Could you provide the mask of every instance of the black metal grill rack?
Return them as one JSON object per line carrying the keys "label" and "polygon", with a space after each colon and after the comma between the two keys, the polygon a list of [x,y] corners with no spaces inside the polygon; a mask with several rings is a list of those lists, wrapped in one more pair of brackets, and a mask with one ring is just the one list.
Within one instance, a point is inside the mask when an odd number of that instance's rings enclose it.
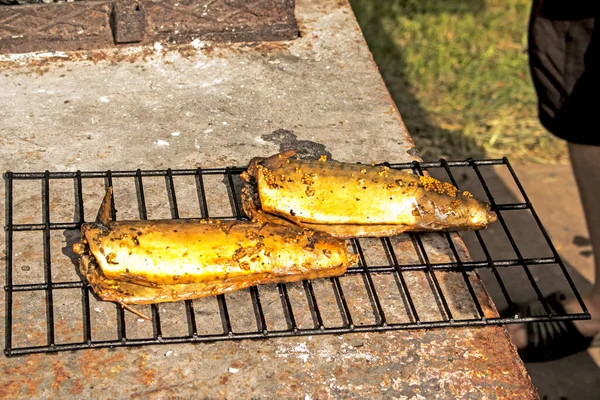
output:
{"label": "black metal grill rack", "polygon": [[[252,317],[254,328],[238,330],[232,312],[237,305],[228,301],[227,295],[216,296],[219,331],[207,333],[202,330],[194,301],[185,301],[179,314],[161,312],[161,305],[150,305],[152,333],[131,338],[125,309],[108,302],[114,310],[108,320],[115,319],[115,338],[99,337],[92,328],[99,308],[92,310],[93,293],[82,279],[53,280],[54,259],[68,256],[51,251],[51,232],[58,231],[77,233],[83,223],[90,220],[91,209],[84,213],[84,183],[90,180],[101,181],[104,188],[112,186],[114,180],[123,178],[134,183],[139,219],[148,218],[144,180],[151,177],[164,179],[172,218],[180,218],[174,178],[187,177],[194,180],[199,214],[196,218],[244,219],[238,199],[240,187],[238,176],[244,169],[235,167],[205,169],[78,172],[5,173],[6,195],[5,356],[14,356],[34,353],[109,347],[227,340],[258,339],[290,336],[447,327],[479,326],[520,322],[589,319],[589,314],[565,266],[540,221],[508,160],[504,159],[385,164],[394,169],[411,169],[417,173],[444,173],[446,179],[458,186],[455,177],[457,169],[470,171],[499,217],[497,223],[515,257],[498,259],[490,253],[483,232],[471,232],[484,254],[480,260],[463,259],[451,233],[405,235],[418,257],[417,262],[403,263],[392,238],[368,239],[370,244],[378,246],[386,256],[386,262],[372,262],[366,253],[363,239],[349,241],[353,250],[359,254],[359,265],[350,268],[343,277],[328,279],[335,301],[322,301],[310,280],[299,283],[296,288],[303,291],[311,319],[308,323],[298,323],[298,310],[289,293],[291,284],[267,285],[279,298],[284,327],[271,328],[261,299],[266,287],[250,287],[246,305],[253,311]],[[486,302],[488,298],[473,284],[476,272],[486,271],[498,289],[494,301],[505,302],[509,310],[516,303],[502,275],[509,270],[517,270],[527,277],[523,280],[545,309],[545,314],[528,317],[498,316]],[[582,307],[580,313],[553,315],[544,299],[545,292],[536,281],[532,268],[554,266]],[[35,282],[15,283],[15,246],[20,243],[19,235],[24,232],[40,232],[43,278]],[[506,212],[529,212],[549,250],[548,256],[525,256],[507,223]],[[508,170],[523,201],[517,202],[498,202],[490,190],[482,170],[498,166]],[[38,187],[42,221],[34,223],[22,223],[14,220],[15,208],[32,206],[26,201],[15,204],[14,198],[24,180]],[[55,334],[62,324],[69,324],[69,316],[58,322],[54,311],[65,290],[77,291],[82,316],[71,327],[72,339],[64,341]],[[53,221],[50,214],[57,209],[50,194],[50,187],[59,180],[72,182],[74,219],[64,221]],[[424,317],[418,305],[408,275],[416,272],[425,276],[439,309],[438,318]],[[454,311],[440,281],[440,274],[452,274],[463,282],[464,295],[471,303],[471,315],[464,317]],[[229,215],[211,216],[209,194],[204,181],[210,177],[218,177],[227,189],[231,211]],[[369,322],[361,322],[350,304],[354,297],[341,280],[353,276],[362,278],[363,288],[373,319]],[[406,320],[394,321],[385,306],[379,276],[393,277],[406,315]],[[445,241],[451,260],[447,262],[433,262],[424,239],[428,235],[437,235]],[[14,298],[23,293],[40,293],[45,307],[34,307]],[[180,321],[187,333],[172,335],[163,333],[167,317]],[[38,321],[38,341],[33,343],[21,338],[31,336],[31,321]],[[335,324],[323,310],[330,303],[336,304],[338,315]],[[116,219],[116,211],[113,206],[112,217]],[[68,267],[77,270],[73,261]],[[17,314],[25,314],[29,317],[20,318]]]}

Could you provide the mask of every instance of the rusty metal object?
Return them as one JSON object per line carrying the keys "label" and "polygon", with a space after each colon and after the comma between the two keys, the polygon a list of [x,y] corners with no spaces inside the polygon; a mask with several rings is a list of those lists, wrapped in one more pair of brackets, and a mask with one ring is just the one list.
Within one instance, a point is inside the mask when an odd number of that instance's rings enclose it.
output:
{"label": "rusty metal object", "polygon": [[127,45],[133,43],[146,44],[155,41],[167,41],[171,43],[185,43],[195,39],[233,42],[291,40],[297,38],[299,31],[294,14],[295,0],[255,0],[251,1],[199,0],[133,1],[129,0],[113,2],[101,0],[97,1],[79,1],[71,3],[31,4],[26,5],[0,6],[0,53],[21,53],[37,51],[57,51],[84,50]]}
{"label": "rusty metal object", "polygon": [[75,2],[73,3],[39,4],[0,7],[0,53],[21,53],[35,51],[64,50],[72,50],[104,47],[112,45],[111,31],[108,22],[112,4],[108,2]]}
{"label": "rusty metal object", "polygon": [[144,2],[147,9],[148,18],[155,36],[176,42],[192,38],[221,41],[257,41],[290,40],[298,37],[298,29],[294,15],[295,0],[239,0],[231,1],[217,0],[190,0],[176,1],[153,2],[149,1]]}
{"label": "rusty metal object", "polygon": [[115,43],[119,44],[128,43],[135,43],[140,42],[144,39],[146,26],[146,16],[144,7],[138,3],[131,4],[121,3],[114,3],[112,9],[110,23]]}

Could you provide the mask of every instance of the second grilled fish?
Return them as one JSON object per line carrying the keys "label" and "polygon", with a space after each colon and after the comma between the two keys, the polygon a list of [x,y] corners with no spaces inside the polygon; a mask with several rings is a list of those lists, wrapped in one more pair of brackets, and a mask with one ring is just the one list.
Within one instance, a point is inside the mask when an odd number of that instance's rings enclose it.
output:
{"label": "second grilled fish", "polygon": [[474,198],[470,193],[458,191],[456,187],[428,176],[419,176],[407,171],[394,170],[384,166],[375,166],[328,161],[323,157],[319,160],[300,160],[293,158],[295,151],[288,151],[264,159],[256,158],[251,161],[247,171],[241,175],[247,186],[247,192],[255,192],[257,196],[248,196],[244,202],[244,210],[252,219],[258,210],[283,217],[300,225],[323,231],[342,238],[369,236],[388,236],[407,231],[429,231],[482,229],[496,220],[496,214],[490,209],[490,205]]}

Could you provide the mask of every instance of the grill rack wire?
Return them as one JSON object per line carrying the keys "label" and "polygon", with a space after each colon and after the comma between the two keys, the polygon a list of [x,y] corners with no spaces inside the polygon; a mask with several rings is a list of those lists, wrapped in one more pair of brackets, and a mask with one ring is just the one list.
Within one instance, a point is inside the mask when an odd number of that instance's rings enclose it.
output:
{"label": "grill rack wire", "polygon": [[[492,259],[480,232],[474,232],[486,258],[482,261],[463,261],[448,233],[444,233],[455,261],[436,264],[430,261],[420,234],[410,233],[411,240],[421,252],[423,263],[404,265],[399,263],[389,238],[379,239],[389,255],[389,265],[368,266],[359,240],[351,239],[352,248],[359,254],[359,265],[348,268],[347,275],[358,274],[362,276],[372,304],[376,323],[364,325],[355,324],[338,276],[330,279],[343,322],[343,326],[329,327],[320,312],[318,300],[310,280],[302,282],[314,323],[314,327],[299,327],[295,319],[286,284],[277,284],[288,329],[268,330],[258,287],[249,288],[257,327],[256,331],[234,332],[225,294],[216,296],[223,329],[221,334],[199,334],[192,300],[185,301],[185,311],[189,335],[164,336],[158,305],[151,305],[153,336],[144,338],[129,338],[127,334],[124,309],[115,304],[117,323],[117,338],[113,340],[96,340],[92,337],[90,303],[90,288],[84,281],[52,282],[50,243],[50,232],[54,230],[78,230],[85,221],[82,180],[93,178],[103,178],[106,188],[113,185],[113,178],[135,178],[140,220],[147,218],[143,177],[165,177],[172,218],[180,218],[173,176],[195,176],[201,218],[245,219],[236,192],[234,177],[244,171],[241,167],[122,171],[30,172],[7,172],[3,174],[6,187],[6,227],[5,320],[5,356],[99,348],[228,340],[259,339],[294,336],[451,327],[478,326],[530,322],[589,319],[590,315],[575,285],[548,234],[541,222],[507,158],[499,159],[427,162],[380,164],[395,169],[410,169],[421,175],[424,170],[439,169],[445,171],[451,183],[458,186],[450,168],[457,167],[469,167],[475,172],[517,257],[513,259]],[[481,304],[468,277],[468,273],[483,268],[491,269],[508,307],[516,307],[498,271],[506,267],[521,267],[545,311],[545,315],[526,317],[486,317]],[[46,345],[18,346],[13,345],[14,336],[24,333],[13,331],[14,293],[40,291],[45,292]],[[23,231],[43,231],[43,243],[44,283],[13,284],[13,233]],[[557,263],[583,312],[560,315],[552,314],[530,270],[530,266]],[[524,258],[502,214],[506,210],[529,210],[539,227],[552,253],[551,257]],[[82,341],[57,344],[55,336],[55,322],[54,307],[55,296],[61,289],[80,289],[83,314],[81,330]],[[42,189],[42,223],[13,224],[13,188],[15,180],[40,180]],[[443,309],[440,320],[421,320],[412,298],[409,286],[403,275],[406,271],[423,271],[428,274]],[[477,318],[459,319],[455,318],[436,276],[436,271],[453,271],[462,275],[477,312]],[[372,276],[378,274],[395,274],[407,303],[410,322],[388,323]],[[52,180],[74,180],[76,205],[79,221],[51,223],[49,186]],[[516,203],[497,204],[481,172],[481,167],[503,165],[508,169],[524,201]],[[228,184],[233,216],[210,217],[203,178],[210,175],[222,175]],[[114,202],[110,217],[116,218]]]}

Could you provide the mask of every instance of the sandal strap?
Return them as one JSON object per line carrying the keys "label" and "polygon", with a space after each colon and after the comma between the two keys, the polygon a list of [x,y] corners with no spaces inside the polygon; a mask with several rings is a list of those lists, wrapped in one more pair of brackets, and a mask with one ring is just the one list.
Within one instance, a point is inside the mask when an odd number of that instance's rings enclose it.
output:
{"label": "sandal strap", "polygon": [[[520,352],[521,356],[524,361],[544,361],[558,358],[584,350],[588,348],[592,342],[594,338],[585,337],[580,333],[571,320],[551,320],[526,324],[527,330],[528,344],[526,348]],[[566,297],[559,293],[554,293],[544,298],[551,315],[565,315],[566,313],[561,303]],[[521,316],[538,316],[548,314],[540,301],[536,301],[528,305],[523,311]]]}

